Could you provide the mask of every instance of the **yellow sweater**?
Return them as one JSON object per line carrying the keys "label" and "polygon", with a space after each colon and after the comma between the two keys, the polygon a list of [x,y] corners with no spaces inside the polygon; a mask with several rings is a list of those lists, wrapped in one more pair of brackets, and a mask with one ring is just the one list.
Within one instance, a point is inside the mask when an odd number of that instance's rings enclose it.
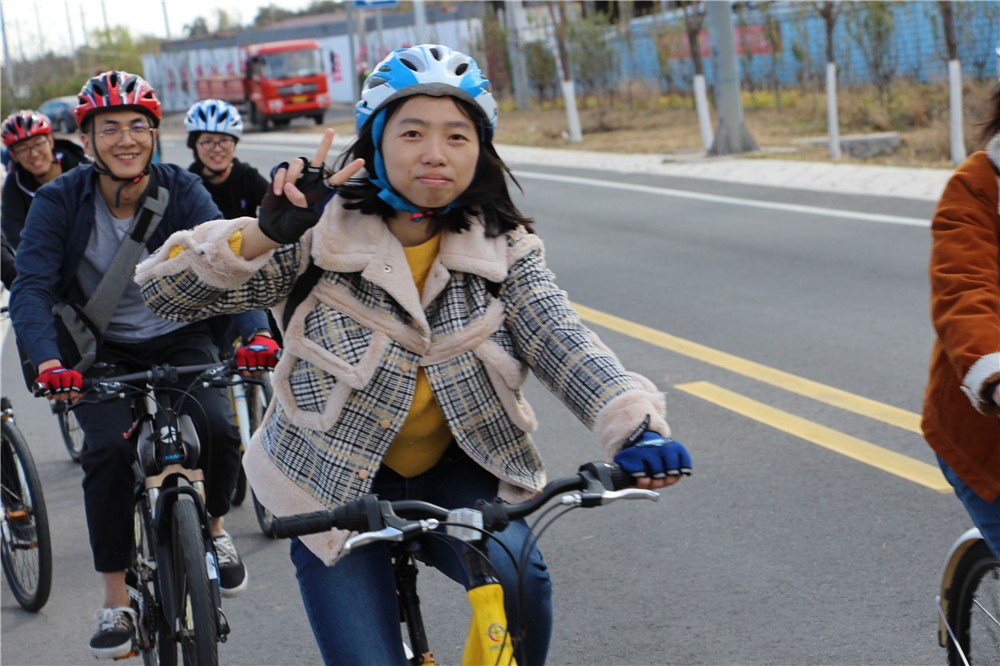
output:
{"label": "yellow sweater", "polygon": [[[417,371],[416,387],[410,410],[401,430],[390,447],[382,463],[404,477],[411,478],[429,470],[437,463],[450,443],[452,436],[441,410],[434,397],[424,369],[420,367]],[[422,293],[426,279],[440,246],[441,234],[439,233],[419,246],[403,247],[418,290]]]}

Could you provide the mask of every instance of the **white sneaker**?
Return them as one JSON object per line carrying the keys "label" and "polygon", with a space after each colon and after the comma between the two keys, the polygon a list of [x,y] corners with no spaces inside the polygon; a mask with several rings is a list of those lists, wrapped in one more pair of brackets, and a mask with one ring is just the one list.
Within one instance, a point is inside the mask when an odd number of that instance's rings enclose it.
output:
{"label": "white sneaker", "polygon": [[133,646],[137,617],[133,608],[126,606],[125,607],[103,608],[97,612],[96,617],[98,627],[90,642],[90,650],[93,656],[99,659],[115,659],[125,657],[133,651]]}

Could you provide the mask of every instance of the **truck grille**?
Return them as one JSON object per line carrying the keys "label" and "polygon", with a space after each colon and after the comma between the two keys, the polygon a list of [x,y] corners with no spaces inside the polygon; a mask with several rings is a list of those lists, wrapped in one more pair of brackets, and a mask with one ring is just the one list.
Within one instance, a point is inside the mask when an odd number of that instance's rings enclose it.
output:
{"label": "truck grille", "polygon": [[278,90],[279,95],[284,96],[294,96],[306,94],[315,94],[318,86],[314,83],[307,84],[296,84],[288,86],[281,86]]}

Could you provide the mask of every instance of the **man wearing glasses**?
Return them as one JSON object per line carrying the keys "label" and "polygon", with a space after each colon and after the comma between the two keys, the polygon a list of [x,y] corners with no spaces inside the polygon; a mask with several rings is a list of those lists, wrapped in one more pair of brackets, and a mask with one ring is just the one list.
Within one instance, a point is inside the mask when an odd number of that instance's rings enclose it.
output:
{"label": "man wearing glasses", "polygon": [[0,137],[10,156],[12,168],[3,185],[0,213],[4,238],[13,248],[17,248],[28,211],[39,188],[64,173],[87,161],[84,151],[80,146],[67,139],[54,139],[50,119],[42,113],[32,110],[20,110],[9,115],[0,126]]}
{"label": "man wearing glasses", "polygon": [[[28,215],[16,260],[18,275],[11,292],[10,313],[18,337],[23,340],[47,398],[79,401],[84,367],[73,362],[72,349],[61,343],[53,305],[87,303],[106,273],[116,275],[114,257],[146,207],[159,208],[159,221],[139,254],[139,261],[160,246],[170,234],[222,216],[198,178],[177,165],[151,162],[162,109],[152,87],[140,76],[111,70],[89,80],[80,91],[76,116],[85,150],[94,160],[41,189]],[[90,653],[99,658],[120,658],[132,652],[136,621],[124,575],[133,531],[131,445],[120,437],[132,421],[127,400],[93,404],[80,402],[75,410],[87,443],[82,455],[84,499],[94,564],[103,584],[103,602],[97,614],[97,630],[90,642]],[[102,334],[96,361],[113,365],[116,372],[135,372],[161,362],[179,366],[216,362],[218,355],[209,323],[183,324],[156,316],[145,305],[132,278],[135,266],[127,266],[116,306]],[[198,388],[183,409],[191,415],[202,444],[201,464],[207,475],[206,504],[217,554],[223,596],[234,596],[247,588],[247,572],[223,524],[240,466],[240,440],[226,389]],[[268,329],[265,314],[256,311],[235,315],[242,340],[249,341]],[[242,354],[237,351],[237,363],[265,363],[264,353]]]}
{"label": "man wearing glasses", "polygon": [[232,219],[244,216],[256,217],[258,207],[267,191],[268,181],[253,167],[235,158],[236,147],[242,135],[244,126],[241,115],[235,107],[223,100],[207,99],[196,102],[187,112],[184,123],[188,135],[187,146],[193,150],[194,160],[188,169],[201,177],[204,185],[222,212],[225,219]]}

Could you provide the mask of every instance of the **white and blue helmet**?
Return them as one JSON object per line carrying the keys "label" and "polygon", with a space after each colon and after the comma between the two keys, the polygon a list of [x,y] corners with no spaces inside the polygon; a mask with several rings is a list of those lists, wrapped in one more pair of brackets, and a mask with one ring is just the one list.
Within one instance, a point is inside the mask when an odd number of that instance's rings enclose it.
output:
{"label": "white and blue helmet", "polygon": [[190,137],[196,137],[198,133],[205,132],[225,134],[232,136],[237,140],[241,138],[243,131],[243,121],[240,113],[235,107],[227,102],[216,99],[206,99],[197,102],[189,109],[185,117],[184,126]]}
{"label": "white and blue helmet", "polygon": [[393,51],[378,64],[364,82],[360,98],[355,107],[356,127],[359,132],[369,118],[391,101],[405,97],[421,94],[439,97],[450,96],[470,102],[481,111],[488,124],[490,137],[495,132],[499,109],[492,94],[491,84],[473,58],[443,45],[425,44]]}

